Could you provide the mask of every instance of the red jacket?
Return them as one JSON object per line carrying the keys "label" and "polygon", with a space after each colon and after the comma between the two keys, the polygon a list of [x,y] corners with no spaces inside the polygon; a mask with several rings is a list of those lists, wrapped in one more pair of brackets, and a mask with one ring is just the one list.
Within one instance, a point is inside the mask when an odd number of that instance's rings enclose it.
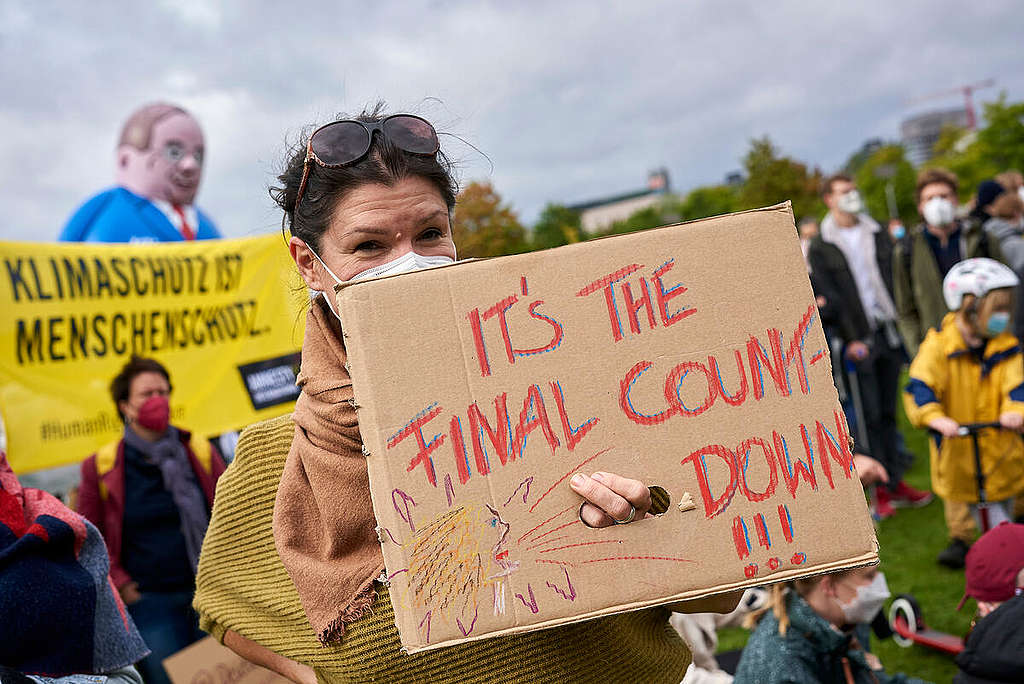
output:
{"label": "red jacket", "polygon": [[[132,580],[120,561],[125,497],[124,443],[122,439],[106,445],[82,463],[77,510],[98,528],[106,542],[110,559],[110,575],[116,587],[120,588]],[[219,453],[205,439],[192,439],[189,432],[179,429],[180,436],[199,484],[211,509],[213,504],[216,482],[225,469],[225,465]]]}

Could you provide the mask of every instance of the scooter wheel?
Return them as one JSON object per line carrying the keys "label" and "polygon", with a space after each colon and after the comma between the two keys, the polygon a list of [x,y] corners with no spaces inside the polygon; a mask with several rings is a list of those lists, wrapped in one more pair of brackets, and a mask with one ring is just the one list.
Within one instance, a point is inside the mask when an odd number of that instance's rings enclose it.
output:
{"label": "scooter wheel", "polygon": [[901,594],[894,599],[889,610],[889,622],[893,632],[893,639],[900,646],[905,648],[909,647],[914,643],[912,639],[902,636],[896,628],[896,618],[902,616],[907,625],[907,629],[912,633],[916,633],[919,629],[923,629],[925,625],[919,604],[913,596],[908,594]]}

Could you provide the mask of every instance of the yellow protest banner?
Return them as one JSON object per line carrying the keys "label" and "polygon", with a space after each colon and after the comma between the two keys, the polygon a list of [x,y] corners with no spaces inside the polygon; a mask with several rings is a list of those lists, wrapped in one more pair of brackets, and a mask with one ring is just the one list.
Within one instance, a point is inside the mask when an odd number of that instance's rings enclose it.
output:
{"label": "yellow protest banner", "polygon": [[169,369],[172,383],[172,423],[208,437],[290,411],[298,392],[294,385],[303,333],[301,311],[304,289],[279,235],[250,238],[153,245],[0,242],[0,412],[6,425],[9,459],[15,471],[21,473],[77,462],[122,433],[122,426],[108,389],[111,380],[133,354],[157,359]]}

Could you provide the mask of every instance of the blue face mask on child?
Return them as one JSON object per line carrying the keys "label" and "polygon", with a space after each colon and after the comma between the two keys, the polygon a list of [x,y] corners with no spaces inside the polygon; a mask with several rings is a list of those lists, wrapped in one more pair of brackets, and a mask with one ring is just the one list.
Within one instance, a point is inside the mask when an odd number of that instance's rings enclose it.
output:
{"label": "blue face mask on child", "polygon": [[995,312],[990,315],[986,324],[986,330],[989,335],[994,337],[1006,331],[1008,327],[1010,318],[1010,314],[1005,312]]}

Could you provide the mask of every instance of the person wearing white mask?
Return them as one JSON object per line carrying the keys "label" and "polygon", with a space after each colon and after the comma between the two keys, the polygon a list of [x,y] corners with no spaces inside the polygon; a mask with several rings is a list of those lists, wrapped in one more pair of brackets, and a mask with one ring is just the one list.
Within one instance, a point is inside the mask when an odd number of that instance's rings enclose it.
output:
{"label": "person wearing white mask", "polygon": [[844,173],[827,178],[823,186],[823,199],[830,212],[821,221],[820,236],[811,240],[807,255],[817,291],[837,312],[835,328],[843,342],[845,360],[855,365],[859,405],[864,415],[857,415],[857,422],[862,420],[867,441],[856,445],[885,466],[890,482],[875,489],[874,514],[880,520],[894,515],[894,506],[922,506],[932,500],[932,495],[909,486],[902,478],[913,458],[904,448],[896,423],[896,410],[899,377],[904,360],[891,284],[892,264],[892,242],[887,232],[866,213],[863,201],[852,178]]}
{"label": "person wearing white mask", "polygon": [[[981,226],[974,222],[963,222],[957,219],[958,197],[958,179],[952,172],[937,168],[923,170],[918,177],[916,188],[917,205],[924,222],[911,230],[905,238],[897,243],[893,256],[893,277],[894,297],[899,315],[900,328],[907,351],[912,359],[930,329],[939,330],[948,311],[942,292],[943,279],[954,265],[968,258],[987,257],[1006,263],[999,241],[991,238]],[[951,539],[949,546],[940,553],[937,559],[940,564],[954,569],[963,567],[964,559],[976,529],[967,506],[955,501],[944,501],[944,512]]]}
{"label": "person wearing white mask", "polygon": [[[568,671],[575,681],[634,681],[679,683],[691,659],[684,641],[668,629],[668,607],[635,612],[628,625],[617,615],[552,629],[462,644],[431,653],[407,655],[401,648],[388,587],[379,580],[384,568],[373,505],[346,353],[352,345],[383,345],[404,333],[403,322],[381,309],[381,335],[346,330],[335,309],[334,288],[340,283],[450,264],[457,258],[451,225],[457,187],[432,124],[408,113],[384,116],[379,108],[321,126],[290,154],[272,194],[284,212],[283,225],[290,229],[288,248],[302,278],[315,295],[307,315],[298,384],[302,390],[293,414],[250,426],[239,440],[236,459],[222,481],[203,551],[195,601],[202,627],[245,658],[298,682],[383,681],[481,681],[503,676],[492,668],[498,662],[515,663],[515,677],[524,681],[564,681]],[[566,485],[582,497],[580,516],[589,526],[600,527],[642,520],[652,504],[649,488],[639,481],[607,472],[576,476]],[[710,605],[692,604],[680,608],[697,612],[733,610],[739,598],[738,593]],[[435,369],[423,368],[421,377],[395,378],[395,382],[430,382]],[[609,656],[608,643],[627,644]]]}
{"label": "person wearing white mask", "polygon": [[881,684],[906,684],[922,681],[900,674],[886,674],[877,656],[864,649],[869,645],[857,639],[858,626],[870,624],[890,595],[883,573],[875,566],[843,571],[771,586],[770,599],[743,651],[733,684],[839,684],[877,682]]}
{"label": "person wearing white mask", "polygon": [[982,227],[973,222],[964,222],[958,219],[958,181],[956,176],[947,170],[936,168],[923,170],[919,175],[916,188],[917,208],[924,221],[909,231],[905,238],[897,243],[893,257],[893,279],[894,297],[900,320],[900,328],[908,352],[912,358],[930,328],[938,329],[947,311],[942,295],[942,280],[953,265],[967,258],[984,257],[1005,261],[996,241],[988,239]]}

